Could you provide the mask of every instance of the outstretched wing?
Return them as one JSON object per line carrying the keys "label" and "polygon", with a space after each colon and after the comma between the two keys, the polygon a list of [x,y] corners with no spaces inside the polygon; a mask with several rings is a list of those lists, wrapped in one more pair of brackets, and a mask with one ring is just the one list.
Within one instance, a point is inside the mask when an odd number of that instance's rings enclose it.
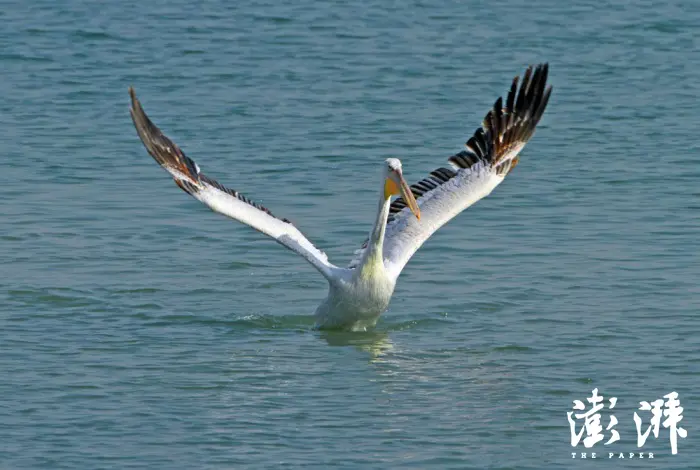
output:
{"label": "outstretched wing", "polygon": [[150,155],[164,168],[170,173],[180,188],[215,211],[246,224],[271,237],[281,244],[302,256],[329,280],[333,271],[338,269],[328,261],[326,254],[316,248],[289,220],[276,217],[267,208],[253,202],[238,192],[224,186],[200,172],[199,166],[191,159],[185,155],[179,147],[160,131],[158,127],[148,118],[135,94],[134,90],[130,87],[131,105],[130,112],[138,134]]}
{"label": "outstretched wing", "polygon": [[412,216],[403,199],[397,199],[391,205],[384,242],[384,262],[389,272],[396,278],[417,249],[438,229],[458,214],[491,192],[518,163],[518,154],[532,136],[549,100],[551,88],[546,86],[549,65],[541,64],[533,70],[532,66],[528,68],[518,89],[519,76],[514,78],[504,106],[502,98],[498,99],[483,121],[482,125],[466,143],[466,149],[448,158],[450,168],[440,168],[432,172],[430,176],[410,187],[422,212],[420,221]]}

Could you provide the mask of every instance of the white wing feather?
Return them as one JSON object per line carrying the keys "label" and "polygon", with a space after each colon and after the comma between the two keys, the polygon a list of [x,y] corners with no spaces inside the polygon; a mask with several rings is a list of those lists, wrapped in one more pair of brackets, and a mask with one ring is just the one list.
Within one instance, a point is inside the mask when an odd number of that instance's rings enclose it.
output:
{"label": "white wing feather", "polygon": [[[401,197],[392,203],[387,223],[384,244],[384,262],[389,274],[396,278],[417,249],[438,229],[461,212],[491,192],[518,163],[518,154],[531,137],[547,105],[552,88],[547,86],[548,64],[543,64],[528,68],[518,89],[519,76],[515,76],[505,103],[499,98],[484,119],[482,125],[467,142],[465,150],[449,158],[450,168],[440,168],[432,172],[430,176],[410,187],[421,211],[421,219],[417,220],[411,213]],[[362,256],[363,247],[351,262],[350,267],[356,267]]]}
{"label": "white wing feather", "polygon": [[317,248],[288,220],[275,217],[268,209],[251,201],[238,192],[225,187],[214,180],[201,173],[198,165],[183,153],[181,149],[158,129],[146,115],[133,90],[130,90],[132,104],[131,115],[140,138],[151,156],[172,175],[179,187],[215,211],[245,224],[271,237],[284,246],[301,255],[330,281],[340,269],[329,262],[326,254]]}

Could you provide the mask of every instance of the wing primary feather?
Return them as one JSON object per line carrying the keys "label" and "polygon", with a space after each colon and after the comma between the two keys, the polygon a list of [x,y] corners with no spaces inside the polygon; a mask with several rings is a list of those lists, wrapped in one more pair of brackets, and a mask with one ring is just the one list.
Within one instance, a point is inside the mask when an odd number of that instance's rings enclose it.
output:
{"label": "wing primary feather", "polygon": [[509,92],[508,97],[506,101],[507,118],[506,128],[509,130],[506,132],[510,132],[513,124],[515,114],[514,113],[515,98],[517,91],[517,87],[519,79],[519,76],[515,76],[512,82],[511,88]]}
{"label": "wing primary feather", "polygon": [[541,118],[548,103],[551,93],[552,89],[551,85],[546,89],[545,94],[540,103],[539,107],[537,111],[536,116],[538,122]]}
{"label": "wing primary feather", "polygon": [[162,166],[176,170],[184,176],[196,182],[199,178],[199,170],[195,162],[186,156],[177,145],[164,135],[156,125],[148,118],[135,94],[134,88],[130,87],[129,89],[132,105],[130,112],[138,134],[150,155]]}
{"label": "wing primary feather", "polygon": [[525,107],[527,90],[529,88],[530,78],[532,71],[532,66],[527,68],[522,80],[516,104],[516,112],[518,115],[518,119],[523,119],[523,115],[525,111]]}
{"label": "wing primary feather", "polygon": [[505,128],[502,125],[502,99],[500,96],[496,101],[493,108],[492,119],[492,131],[494,138],[492,141],[495,146],[495,150],[497,153],[500,149],[501,141],[503,136],[501,130]]}

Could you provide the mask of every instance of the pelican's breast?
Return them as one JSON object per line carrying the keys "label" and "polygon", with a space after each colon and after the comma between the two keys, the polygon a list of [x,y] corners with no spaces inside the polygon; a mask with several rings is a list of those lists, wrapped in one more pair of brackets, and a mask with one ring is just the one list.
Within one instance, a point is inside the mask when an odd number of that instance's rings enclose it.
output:
{"label": "pelican's breast", "polygon": [[388,307],[394,288],[395,284],[387,274],[381,259],[373,259],[369,258],[362,266],[358,267],[351,279],[346,282],[331,286],[328,297],[319,307],[316,312],[317,326],[333,328],[340,327],[361,330],[375,325],[379,317]]}

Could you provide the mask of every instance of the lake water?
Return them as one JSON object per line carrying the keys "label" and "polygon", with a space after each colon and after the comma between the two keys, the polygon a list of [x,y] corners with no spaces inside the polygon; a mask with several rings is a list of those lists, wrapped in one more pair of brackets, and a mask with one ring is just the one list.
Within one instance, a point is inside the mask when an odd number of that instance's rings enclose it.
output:
{"label": "lake water", "polygon": [[[265,2],[48,2],[6,2],[0,12],[0,139],[3,143],[0,182],[0,469],[198,468],[496,469],[645,468],[697,469],[700,461],[700,179],[697,100],[700,93],[700,2],[577,2],[506,0],[502,2]],[[149,115],[210,175],[295,222],[337,264],[346,265],[373,223],[382,160],[401,157],[408,181],[419,180],[460,149],[491,106],[527,64],[548,61],[554,93],[537,133],[523,152],[519,166],[494,193],[441,229],[412,259],[400,279],[390,309],[371,333],[315,332],[311,314],[326,292],[325,281],[303,260],[245,226],[214,214],[178,189],[142,148],[129,118],[127,86],[134,85]],[[678,455],[672,455],[668,427],[639,449],[633,416],[641,401],[653,401],[675,390],[679,394],[687,437],[678,439]],[[567,412],[596,388],[606,398],[601,422],[606,439],[591,448],[572,447]],[[606,446],[610,413],[617,417],[620,440]],[[629,459],[628,452],[654,452],[654,460]],[[572,459],[571,452],[588,452],[589,460]],[[647,428],[651,413],[638,410]]]}

